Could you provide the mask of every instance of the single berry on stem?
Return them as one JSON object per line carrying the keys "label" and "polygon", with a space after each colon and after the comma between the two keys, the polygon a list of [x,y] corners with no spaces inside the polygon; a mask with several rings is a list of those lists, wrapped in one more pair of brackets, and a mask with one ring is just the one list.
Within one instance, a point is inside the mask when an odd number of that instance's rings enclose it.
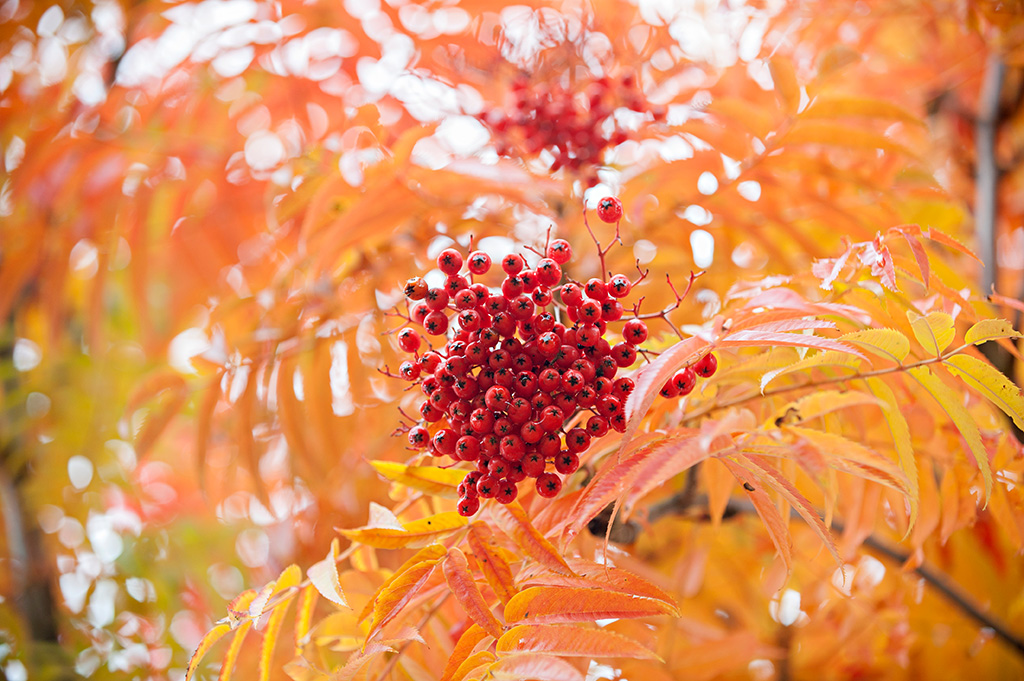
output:
{"label": "single berry on stem", "polygon": [[605,197],[598,202],[597,211],[598,216],[604,223],[614,223],[621,219],[623,212],[622,203],[617,197]]}
{"label": "single berry on stem", "polygon": [[697,375],[706,378],[711,377],[716,372],[718,364],[716,356],[713,354],[709,353],[694,365],[694,370]]}

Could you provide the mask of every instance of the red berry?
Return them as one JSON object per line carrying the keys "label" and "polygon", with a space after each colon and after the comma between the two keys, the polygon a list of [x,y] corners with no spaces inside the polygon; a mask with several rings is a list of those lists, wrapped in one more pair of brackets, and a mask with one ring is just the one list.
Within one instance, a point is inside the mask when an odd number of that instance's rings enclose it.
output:
{"label": "red berry", "polygon": [[471,497],[464,497],[460,498],[457,507],[458,512],[461,516],[468,517],[472,516],[479,510],[480,504],[479,498],[475,496]]}
{"label": "red berry", "polygon": [[537,478],[536,487],[539,495],[546,498],[552,498],[556,496],[561,489],[562,483],[556,474],[548,472],[542,474]]}
{"label": "red berry", "polygon": [[555,459],[555,467],[557,472],[566,475],[572,474],[579,468],[580,462],[578,454],[571,451],[560,453]]}
{"label": "red berry", "polygon": [[533,451],[526,454],[521,463],[523,470],[527,477],[537,478],[544,473],[545,467],[545,458],[539,452]]}
{"label": "red berry", "polygon": [[568,241],[561,239],[555,239],[548,245],[546,255],[560,265],[569,262],[572,258],[572,248]]}
{"label": "red berry", "polygon": [[429,289],[425,297],[425,302],[430,310],[437,311],[445,309],[449,303],[450,297],[447,291],[443,288],[434,288]]}
{"label": "red berry", "polygon": [[441,429],[433,436],[432,441],[434,447],[442,454],[449,455],[454,454],[457,440],[455,432],[450,429]]}
{"label": "red berry", "polygon": [[562,274],[561,268],[555,260],[550,258],[545,258],[540,260],[536,268],[537,276],[541,284],[547,286],[551,286],[555,285],[560,281]]}
{"label": "red berry", "polygon": [[399,368],[399,375],[404,379],[408,381],[414,381],[419,377],[420,371],[419,365],[409,361],[404,361]]}
{"label": "red berry", "polygon": [[637,319],[633,319],[625,323],[623,330],[623,336],[626,342],[634,346],[642,343],[648,338],[648,330],[646,324],[641,320]]}
{"label": "red berry", "polygon": [[482,251],[474,251],[469,257],[467,266],[469,271],[475,275],[483,275],[491,268],[491,259],[489,255]]}
{"label": "red berry", "polygon": [[477,491],[479,496],[483,498],[494,498],[498,491],[498,481],[489,474],[480,478],[476,486]]}
{"label": "red berry", "polygon": [[570,452],[578,453],[586,450],[590,443],[590,436],[585,429],[575,428],[566,433],[566,446]]}
{"label": "red berry", "polygon": [[495,497],[496,501],[502,504],[509,504],[517,498],[518,489],[514,483],[506,479],[499,483],[498,491]]}
{"label": "red berry", "polygon": [[583,300],[583,292],[577,284],[573,283],[564,284],[559,290],[561,298],[563,303],[568,306],[578,306]]}
{"label": "red berry", "polygon": [[511,396],[508,390],[504,386],[496,385],[489,388],[486,392],[485,397],[486,405],[490,408],[496,410],[503,410],[507,405],[507,403]]}
{"label": "red berry", "polygon": [[430,440],[430,435],[428,430],[422,426],[415,426],[408,432],[408,440],[411,446],[419,450],[426,449]]}
{"label": "red berry", "polygon": [[587,432],[593,437],[601,437],[605,435],[609,432],[609,424],[606,418],[599,415],[594,415],[587,421],[586,428]]}
{"label": "red berry", "polygon": [[437,265],[440,270],[446,274],[453,275],[458,273],[462,267],[463,261],[462,255],[455,249],[449,248],[442,251],[437,258]]}
{"label": "red berry", "polygon": [[443,312],[439,311],[435,311],[428,314],[424,320],[423,325],[428,334],[433,335],[442,335],[447,331],[448,325],[448,316]]}
{"label": "red berry", "polygon": [[616,298],[622,298],[626,296],[630,293],[632,286],[631,280],[625,274],[616,274],[608,282],[607,286],[608,294]]}
{"label": "red berry", "polygon": [[598,202],[597,211],[598,216],[603,222],[610,223],[616,222],[621,219],[623,212],[622,203],[617,197],[605,197]]}
{"label": "red berry", "polygon": [[414,322],[422,324],[425,318],[431,311],[425,302],[421,301],[410,307],[410,317]]}
{"label": "red berry", "polygon": [[675,384],[673,380],[669,380],[662,388],[659,393],[662,397],[670,399],[676,397],[678,394],[678,389]]}
{"label": "red berry", "polygon": [[694,370],[697,375],[706,378],[711,377],[716,372],[718,364],[716,356],[713,354],[709,353],[694,365]]}
{"label": "red berry", "polygon": [[476,461],[479,457],[479,440],[475,437],[466,435],[458,439],[455,446],[455,451],[459,460],[466,461]]}
{"label": "red berry", "polygon": [[585,292],[588,297],[596,301],[602,301],[607,299],[608,297],[607,285],[601,279],[595,278],[591,278],[585,285]]}
{"label": "red berry", "polygon": [[691,393],[696,383],[696,378],[694,370],[690,367],[686,367],[674,375],[670,381],[673,385],[677,396],[684,396]]}
{"label": "red berry", "polygon": [[518,274],[525,267],[525,260],[519,254],[509,254],[502,259],[502,268],[509,276]]}

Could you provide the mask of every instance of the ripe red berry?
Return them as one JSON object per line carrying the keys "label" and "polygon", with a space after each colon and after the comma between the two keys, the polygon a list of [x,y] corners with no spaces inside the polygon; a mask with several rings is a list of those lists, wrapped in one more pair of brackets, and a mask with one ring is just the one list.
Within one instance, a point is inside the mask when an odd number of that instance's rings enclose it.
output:
{"label": "ripe red berry", "polygon": [[676,373],[672,378],[670,382],[674,385],[675,389],[676,395],[680,396],[684,396],[691,393],[696,383],[696,377],[693,367],[687,367]]}
{"label": "ripe red berry", "polygon": [[587,432],[593,437],[601,437],[605,435],[609,432],[609,424],[606,418],[599,415],[594,415],[587,421],[586,428]]}
{"label": "ripe red berry", "polygon": [[568,241],[561,239],[555,239],[548,245],[546,255],[560,265],[567,263],[572,259],[572,248]]}
{"label": "ripe red berry", "polygon": [[480,504],[479,498],[475,496],[471,497],[464,497],[460,498],[457,507],[458,512],[461,516],[468,517],[472,516],[479,510]]}
{"label": "ripe red berry", "polygon": [[448,325],[448,318],[446,314],[440,311],[435,311],[428,314],[424,320],[423,325],[428,334],[433,335],[442,335],[447,331]]}
{"label": "ripe red berry", "polygon": [[440,270],[446,274],[453,275],[458,273],[462,267],[463,261],[462,255],[455,249],[449,248],[442,251],[437,258],[437,265]]}
{"label": "ripe red berry", "polygon": [[539,495],[546,498],[552,498],[556,496],[561,489],[562,485],[561,481],[556,474],[548,472],[542,474],[537,478],[536,487]]}
{"label": "ripe red berry", "polygon": [[456,434],[450,429],[441,429],[433,436],[432,441],[434,447],[442,454],[449,455],[454,454],[457,440]]}
{"label": "ripe red berry", "polygon": [[422,300],[428,291],[428,284],[420,277],[414,277],[407,280],[404,290],[406,296],[412,300]]}
{"label": "ripe red berry", "polygon": [[564,284],[559,290],[561,298],[563,303],[568,306],[578,306],[583,300],[583,292],[577,284],[573,283]]}
{"label": "ripe red berry", "polygon": [[419,334],[413,329],[409,327],[405,327],[398,332],[397,336],[399,347],[406,352],[412,353],[419,349],[421,341]]}
{"label": "ripe red berry", "polygon": [[699,361],[693,367],[696,374],[705,378],[711,377],[716,372],[718,364],[716,356],[710,353],[706,355]]}
{"label": "ripe red berry", "polygon": [[617,197],[605,197],[598,202],[597,211],[598,217],[606,223],[611,223],[616,222],[621,219],[623,212],[622,203]]}
{"label": "ripe red berry", "polygon": [[499,483],[498,489],[495,500],[502,504],[509,504],[517,498],[518,489],[514,483],[506,479]]}
{"label": "ripe red berry", "polygon": [[586,450],[590,443],[591,438],[585,429],[575,428],[566,433],[566,446],[570,452],[578,453]]}
{"label": "ripe red berry", "polygon": [[632,286],[631,280],[625,274],[616,274],[608,281],[607,288],[609,294],[616,298],[622,298],[626,296],[630,293]]}
{"label": "ripe red berry", "polygon": [[399,368],[399,375],[404,379],[408,381],[414,381],[419,377],[420,371],[420,366],[410,361],[404,361]]}
{"label": "ripe red berry", "polygon": [[541,285],[550,286],[556,285],[561,278],[562,274],[561,268],[555,260],[550,258],[544,258],[537,264],[536,273]]}
{"label": "ripe red berry", "polygon": [[420,450],[426,449],[430,441],[430,435],[428,430],[422,426],[415,426],[408,432],[408,440],[410,445],[414,448]]}
{"label": "ripe red berry", "polygon": [[555,459],[555,467],[557,472],[566,475],[572,474],[579,468],[580,462],[578,454],[571,451],[560,453]]}
{"label": "ripe red berry", "polygon": [[491,258],[486,252],[480,251],[475,251],[469,255],[467,266],[469,271],[475,275],[483,275],[491,268]]}
{"label": "ripe red berry", "polygon": [[458,439],[455,446],[455,451],[459,460],[464,461],[474,461],[478,459],[480,450],[479,441],[476,437],[467,435]]}
{"label": "ripe red berry", "polygon": [[635,346],[644,342],[648,336],[648,330],[646,324],[641,320],[637,319],[633,319],[625,323],[623,330],[623,336],[625,341],[630,344]]}
{"label": "ripe red berry", "polygon": [[510,276],[518,274],[525,267],[525,260],[519,254],[509,254],[503,258],[501,263],[503,271]]}
{"label": "ripe red berry", "polygon": [[487,407],[496,410],[503,410],[507,405],[507,403],[511,396],[507,388],[499,385],[496,385],[489,388],[485,394],[485,400]]}
{"label": "ripe red berry", "polygon": [[445,309],[449,302],[450,297],[447,291],[443,288],[433,288],[428,290],[424,299],[427,305],[430,310],[437,311]]}
{"label": "ripe red berry", "polygon": [[596,301],[602,301],[607,299],[608,297],[607,285],[600,279],[596,278],[592,278],[585,284],[585,292],[588,297]]}

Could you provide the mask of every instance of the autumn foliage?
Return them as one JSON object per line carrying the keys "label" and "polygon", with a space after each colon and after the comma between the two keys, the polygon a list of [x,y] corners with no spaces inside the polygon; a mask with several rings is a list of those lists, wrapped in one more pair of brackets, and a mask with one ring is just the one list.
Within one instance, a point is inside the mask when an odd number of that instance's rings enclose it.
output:
{"label": "autumn foliage", "polygon": [[[727,4],[591,2],[205,2],[0,4],[0,397],[0,516],[0,665],[6,678],[93,678],[587,681],[680,679],[1019,678],[1024,674],[1024,397],[1022,393],[1024,10],[1013,3],[851,1]],[[498,499],[486,498],[473,475],[502,484]]]}

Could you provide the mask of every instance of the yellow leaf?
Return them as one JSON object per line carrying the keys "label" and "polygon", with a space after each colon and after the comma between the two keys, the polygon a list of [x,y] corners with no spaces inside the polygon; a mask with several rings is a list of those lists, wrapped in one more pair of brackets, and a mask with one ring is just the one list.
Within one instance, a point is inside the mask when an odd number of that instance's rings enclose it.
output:
{"label": "yellow leaf", "polygon": [[327,556],[313,565],[307,570],[307,574],[312,584],[321,595],[328,600],[340,606],[349,607],[348,603],[342,590],[337,565],[339,543],[336,537],[332,542],[330,550]]}
{"label": "yellow leaf", "polygon": [[296,613],[296,621],[294,633],[294,639],[296,655],[301,655],[312,624],[312,620],[316,603],[317,593],[317,589],[311,584],[306,586],[301,590]]}
{"label": "yellow leaf", "polygon": [[796,78],[795,70],[791,61],[781,57],[774,57],[769,62],[769,67],[775,90],[786,113],[792,115],[797,113],[801,98],[800,88]]}
{"label": "yellow leaf", "polygon": [[909,353],[910,348],[909,341],[904,334],[896,330],[887,328],[879,328],[852,332],[844,335],[840,338],[877,356],[899,363],[903,361]]}
{"label": "yellow leaf", "polygon": [[770,382],[783,375],[812,368],[824,366],[831,366],[856,370],[860,364],[860,360],[856,357],[845,353],[830,350],[818,352],[788,366],[770,371],[764,374],[761,380],[761,388],[762,394]]}
{"label": "yellow leaf", "polygon": [[505,619],[509,622],[528,620],[537,623],[559,623],[593,621],[600,619],[638,617],[666,614],[673,614],[674,608],[664,601],[598,588],[575,588],[559,586],[539,586],[526,589],[515,596],[505,608]]}
{"label": "yellow leaf", "polygon": [[1024,335],[1014,329],[1010,322],[1002,319],[987,319],[979,322],[972,326],[965,334],[965,342],[971,344],[979,344],[991,340],[1002,338],[1022,338]]}
{"label": "yellow leaf", "polygon": [[993,481],[992,472],[986,451],[976,424],[961,402],[960,396],[949,388],[926,367],[916,367],[908,370],[909,374],[923,386],[939,404],[957,428],[967,444],[984,481],[986,505],[991,493]]}
{"label": "yellow leaf", "polygon": [[502,626],[488,606],[468,568],[468,562],[461,550],[456,547],[451,547],[442,565],[444,576],[453,594],[473,621],[496,639],[502,635]]}
{"label": "yellow leaf", "polygon": [[235,633],[222,661],[219,681],[227,681],[233,669],[234,664],[240,652],[245,638],[252,625],[252,621],[248,619],[236,621],[234,613],[245,612],[257,595],[256,591],[248,590],[235,599],[228,609],[232,627],[236,629]]}
{"label": "yellow leaf", "polygon": [[620,657],[644,659],[658,659],[654,653],[634,640],[606,630],[562,625],[541,625],[518,625],[503,635],[497,642],[496,649],[499,654],[531,652],[544,652],[568,657],[613,658]]}
{"label": "yellow leaf", "polygon": [[232,630],[231,626],[227,623],[222,623],[217,625],[204,635],[192,656],[187,667],[185,677],[185,681],[190,681],[195,672],[199,662],[209,649],[223,636]]}
{"label": "yellow leaf", "polygon": [[906,110],[888,101],[869,98],[837,96],[822,96],[815,99],[801,115],[805,118],[834,118],[847,116],[890,119],[919,125],[923,124],[921,120]]}
{"label": "yellow leaf", "polygon": [[[267,620],[266,626],[264,630],[259,661],[258,674],[259,681],[269,681],[274,648],[290,602],[295,593],[292,593],[282,602],[275,605]],[[274,589],[275,595],[293,590],[300,583],[302,575],[301,569],[296,565],[292,564],[285,569],[277,580]]]}
{"label": "yellow leaf", "polygon": [[908,424],[902,414],[900,406],[894,394],[887,384],[879,378],[873,377],[866,379],[867,386],[871,393],[883,402],[883,416],[889,429],[899,461],[900,467],[907,480],[908,492],[908,499],[910,503],[910,519],[908,532],[914,527],[918,513],[920,492],[917,467],[911,443],[911,437]]}
{"label": "yellow leaf", "polygon": [[385,461],[371,461],[371,466],[387,479],[398,484],[418,490],[430,495],[451,498],[457,498],[457,488],[468,471],[454,468],[447,469],[429,466],[409,466],[397,463]]}
{"label": "yellow leaf", "polygon": [[1024,429],[1024,398],[1020,388],[992,366],[982,360],[966,355],[955,355],[945,360],[945,364],[952,373],[960,378],[1007,414],[1019,428]]}
{"label": "yellow leaf", "polygon": [[949,346],[955,335],[955,331],[952,318],[949,314],[942,312],[933,312],[924,317],[908,309],[907,315],[917,340],[926,351],[933,355],[938,356]]}
{"label": "yellow leaf", "polygon": [[879,401],[872,395],[862,392],[852,390],[848,391],[827,390],[816,391],[787,404],[778,411],[778,415],[774,420],[776,425],[788,424],[809,421],[840,409],[864,405],[878,405]]}
{"label": "yellow leaf", "polygon": [[[446,548],[439,544],[433,544],[421,549],[398,568],[377,590],[377,595],[387,591],[391,584],[401,577],[406,571],[421,563],[435,564],[447,554]],[[373,612],[375,601],[370,600],[358,617],[359,623]]]}
{"label": "yellow leaf", "polygon": [[367,527],[350,530],[339,530],[341,534],[354,542],[382,549],[415,548],[427,545],[444,535],[465,527],[468,523],[467,519],[454,512],[445,512],[403,524],[403,530],[388,528],[371,528]]}

